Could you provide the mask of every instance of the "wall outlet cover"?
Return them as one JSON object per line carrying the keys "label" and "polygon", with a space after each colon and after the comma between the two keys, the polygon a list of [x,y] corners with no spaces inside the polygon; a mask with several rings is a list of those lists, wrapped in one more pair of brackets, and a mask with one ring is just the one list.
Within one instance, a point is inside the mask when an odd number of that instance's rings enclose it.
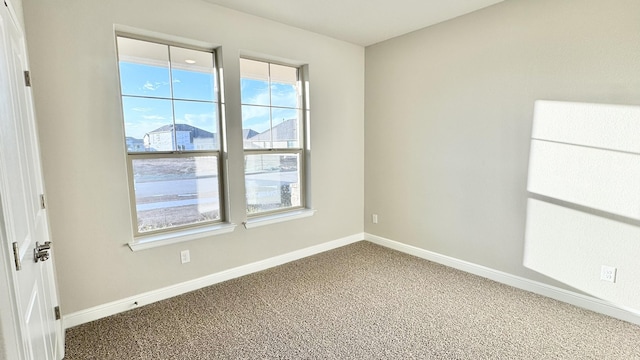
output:
{"label": "wall outlet cover", "polygon": [[181,262],[182,264],[189,263],[190,261],[190,254],[189,250],[184,250],[180,252],[181,258]]}
{"label": "wall outlet cover", "polygon": [[610,282],[615,283],[616,275],[616,270],[618,270],[614,267],[603,265],[602,264],[601,270],[601,274],[600,276],[601,280]]}

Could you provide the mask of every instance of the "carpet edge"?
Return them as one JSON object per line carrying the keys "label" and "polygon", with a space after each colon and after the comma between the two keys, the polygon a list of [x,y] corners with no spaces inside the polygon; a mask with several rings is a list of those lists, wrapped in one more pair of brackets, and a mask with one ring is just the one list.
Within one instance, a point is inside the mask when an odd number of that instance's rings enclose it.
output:
{"label": "carpet edge", "polygon": [[118,300],[68,314],[62,317],[63,329],[68,329],[86,323],[123,312],[131,309],[163,300],[208,286],[239,277],[264,270],[320,253],[365,240],[365,233],[359,233],[276,256],[225,270],[198,278],[166,287],[154,290]]}
{"label": "carpet edge", "polygon": [[427,250],[365,232],[365,240],[378,245],[382,246],[437,263],[498,282],[510,286],[550,298],[582,308],[635,324],[640,326],[640,312],[633,309],[626,308],[597,298],[581,294],[511,274]]}

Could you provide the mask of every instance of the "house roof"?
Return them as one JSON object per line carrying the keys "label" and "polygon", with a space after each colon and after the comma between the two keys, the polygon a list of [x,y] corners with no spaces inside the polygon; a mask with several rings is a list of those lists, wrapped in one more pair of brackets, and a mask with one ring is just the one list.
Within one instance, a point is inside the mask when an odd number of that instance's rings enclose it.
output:
{"label": "house roof", "polygon": [[149,132],[149,134],[159,132],[166,132],[173,131],[174,125],[176,131],[180,131],[191,132],[191,136],[194,138],[214,138],[215,134],[199,128],[186,124],[169,124],[171,125],[166,125]]}
{"label": "house roof", "polygon": [[297,132],[298,123],[297,119],[288,119],[270,129],[251,137],[246,139],[254,141],[277,141],[298,140],[298,130]]}
{"label": "house roof", "polygon": [[248,139],[259,134],[258,132],[252,129],[243,129],[243,139]]}

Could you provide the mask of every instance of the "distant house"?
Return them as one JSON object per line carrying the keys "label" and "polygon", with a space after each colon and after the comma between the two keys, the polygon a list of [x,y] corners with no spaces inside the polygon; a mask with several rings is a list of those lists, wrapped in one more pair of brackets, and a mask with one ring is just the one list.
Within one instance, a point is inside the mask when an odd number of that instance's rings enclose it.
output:
{"label": "distant house", "polygon": [[[282,148],[297,147],[299,146],[298,123],[298,119],[288,119],[263,132],[250,137],[245,136],[245,148]],[[256,132],[250,129],[245,129],[243,133],[252,132]]]}
{"label": "distant house", "polygon": [[141,152],[145,151],[145,147],[143,139],[139,139],[131,137],[126,137],[126,141],[127,149],[128,152]]}
{"label": "distant house", "polygon": [[217,134],[215,134],[187,124],[176,124],[174,125],[165,125],[144,135],[143,140],[144,146],[146,151],[199,150],[203,150],[218,149],[218,143]]}
{"label": "distant house", "polygon": [[252,129],[243,129],[243,139],[246,140],[250,138],[259,134],[259,133]]}
{"label": "distant house", "polygon": [[[243,129],[245,149],[282,148],[296,148],[300,146],[298,130],[298,119],[289,119],[284,121],[261,133],[258,133],[251,129]],[[254,154],[255,155],[245,156],[245,171],[248,173],[255,173],[268,172],[274,169],[286,170],[287,169],[298,169],[298,160],[296,156],[265,154],[260,155]],[[253,134],[253,136],[247,136]]]}

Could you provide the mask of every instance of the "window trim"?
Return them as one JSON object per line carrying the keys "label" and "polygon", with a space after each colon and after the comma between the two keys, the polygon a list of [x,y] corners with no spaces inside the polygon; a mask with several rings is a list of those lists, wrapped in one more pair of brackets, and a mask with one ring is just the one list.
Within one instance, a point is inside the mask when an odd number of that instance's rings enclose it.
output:
{"label": "window trim", "polygon": [[[128,150],[126,141],[124,141],[124,151],[126,160],[128,188],[133,239],[128,245],[134,251],[179,242],[191,240],[197,238],[231,232],[235,229],[236,225],[227,221],[230,213],[228,206],[228,183],[226,167],[227,155],[224,93],[222,81],[222,55],[219,47],[192,45],[187,41],[183,42],[158,38],[116,30],[114,34],[116,57],[116,63],[118,70],[118,84],[121,112],[121,124],[123,128],[123,133],[126,134],[123,101],[124,96],[122,92],[122,83],[120,71],[120,55],[118,47],[118,37],[148,42],[170,47],[174,47],[210,53],[213,59],[213,69],[215,76],[214,92],[215,98],[213,102],[217,110],[216,124],[218,132],[218,149],[206,150],[137,152]],[[219,218],[215,220],[149,231],[141,233],[138,227],[135,193],[135,186],[132,166],[134,158],[188,157],[191,156],[215,156],[217,160],[218,190],[218,205]],[[185,99],[175,98],[172,91],[170,98],[160,98],[174,101],[184,101]],[[171,75],[171,63],[169,70]]]}
{"label": "window trim", "polygon": [[135,252],[138,251],[162,246],[184,242],[212,236],[220,235],[230,233],[234,231],[237,225],[233,223],[223,222],[225,223],[217,223],[213,225],[197,227],[192,227],[169,232],[134,237],[134,239],[127,244],[130,249]]}
{"label": "window trim", "polygon": [[[295,109],[300,115],[298,132],[299,138],[299,146],[292,148],[283,148],[275,147],[257,149],[245,148],[243,138],[243,159],[248,155],[290,154],[299,156],[300,162],[298,171],[300,175],[300,205],[291,207],[274,209],[251,214],[248,211],[246,188],[246,168],[242,167],[245,180],[245,215],[247,220],[243,224],[246,229],[304,217],[311,216],[316,212],[310,206],[310,176],[309,171],[310,137],[309,122],[310,110],[308,93],[309,89],[308,78],[308,65],[271,60],[254,56],[247,56],[240,54],[239,61],[245,60],[256,61],[275,65],[291,67],[297,70],[297,81],[300,94],[299,107],[292,108],[275,105],[263,105],[245,104],[240,101],[241,112],[244,105],[269,108],[271,117],[271,109]],[[240,73],[240,81],[242,81],[242,73]]]}
{"label": "window trim", "polygon": [[250,217],[246,221],[242,223],[245,229],[251,229],[259,227],[302,218],[310,217],[314,215],[316,211],[315,209],[301,208],[296,208],[295,210],[291,210],[286,212],[281,212],[266,214],[260,216]]}

